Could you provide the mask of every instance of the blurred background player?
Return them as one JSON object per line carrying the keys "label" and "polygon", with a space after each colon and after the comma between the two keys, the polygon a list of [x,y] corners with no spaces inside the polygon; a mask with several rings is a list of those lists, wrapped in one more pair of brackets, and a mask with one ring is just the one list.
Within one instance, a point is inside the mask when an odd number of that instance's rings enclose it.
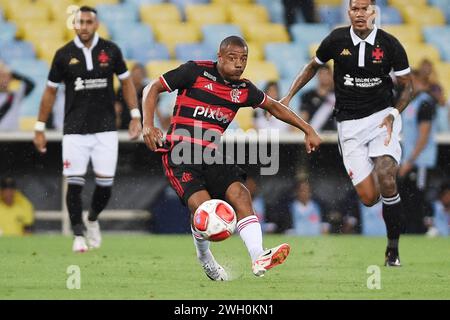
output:
{"label": "blurred background player", "polygon": [[433,203],[433,217],[426,217],[424,222],[427,228],[428,228],[427,233],[428,236],[446,236],[450,235],[450,180],[442,183],[441,187],[440,187],[438,199]]}
{"label": "blurred background player", "polygon": [[307,91],[301,96],[300,116],[311,124],[314,129],[319,132],[324,131],[336,131],[337,129],[336,122],[334,118],[333,113],[335,102],[335,98],[333,78],[333,74],[331,68],[327,65],[321,65],[317,72],[318,84],[317,88]]}
{"label": "blurred background player", "polygon": [[1,178],[0,185],[0,236],[20,236],[31,233],[34,220],[34,209],[32,204],[17,188],[15,180],[10,177]]}
{"label": "blurred background player", "polygon": [[[252,270],[255,276],[263,276],[267,270],[283,262],[289,253],[290,248],[288,244],[283,244],[271,249],[264,251],[262,241],[262,230],[252,204],[250,193],[244,185],[246,174],[241,168],[233,164],[206,164],[203,155],[198,163],[191,162],[192,158],[185,161],[177,157],[176,150],[183,146],[188,150],[199,148],[215,154],[221,134],[225,131],[239,109],[248,106],[263,108],[279,119],[301,129],[305,134],[305,145],[308,153],[316,150],[321,142],[317,134],[306,122],[285,106],[269,97],[253,85],[250,81],[241,79],[247,63],[248,47],[245,41],[237,36],[229,36],[220,43],[217,62],[209,61],[190,61],[164,74],[150,84],[146,89],[143,106],[144,118],[143,140],[151,150],[163,152],[162,160],[167,177],[183,203],[189,208],[192,215],[201,204],[212,198],[225,200],[235,209],[238,221],[237,229],[247,248],[252,261]],[[154,127],[154,115],[158,96],[161,92],[179,90],[171,126],[164,142],[161,129]],[[229,279],[225,271],[216,261],[209,248],[209,241],[203,239],[193,230],[194,241],[197,251],[197,256],[207,276],[212,280],[220,281]]]}
{"label": "blurred background player", "polygon": [[[68,184],[66,200],[74,236],[73,251],[82,253],[90,248],[98,248],[101,244],[101,237],[98,216],[106,206],[110,198],[116,168],[118,151],[118,138],[115,121],[113,75],[116,74],[122,83],[124,97],[130,109],[132,120],[129,127],[130,138],[135,139],[139,136],[141,128],[141,119],[135,89],[119,48],[113,43],[99,37],[97,31],[99,24],[96,10],[90,7],[83,6],[76,12],[74,24],[76,33],[75,39],[64,46],[56,52],[49,75],[47,85],[41,101],[38,121],[35,126],[35,134],[34,143],[39,152],[46,153],[45,124],[54,104],[58,83],[65,82],[65,109],[63,145],[63,172]],[[86,225],[88,245],[84,237],[84,224],[82,220],[82,203],[81,194],[85,181],[84,177],[90,159],[96,176],[96,184]]]}
{"label": "blurred background player", "polygon": [[412,73],[414,92],[414,97],[405,111],[402,115],[402,120],[403,124],[402,135],[403,158],[401,164],[398,174],[400,178],[399,185],[401,195],[402,194],[404,209],[407,214],[406,225],[406,232],[411,233],[423,233],[426,231],[423,224],[423,220],[431,206],[427,201],[426,194],[429,185],[428,180],[430,172],[436,165],[437,161],[437,147],[436,134],[437,128],[435,118],[436,118],[437,100],[430,94],[431,84],[428,80],[421,80],[419,72],[415,70]]}
{"label": "blurred background player", "polygon": [[[280,101],[287,105],[292,98],[317,72],[320,66],[332,59],[334,60],[334,78],[336,98],[335,113],[338,124],[338,135],[340,151],[343,158],[344,165],[363,204],[367,206],[374,206],[382,197],[383,205],[383,217],[386,224],[388,241],[385,253],[385,266],[400,266],[398,246],[401,230],[402,203],[398,192],[396,180],[401,154],[399,135],[401,128],[401,119],[399,115],[407,106],[411,98],[412,88],[409,63],[405,50],[397,39],[374,25],[376,0],[349,0],[348,14],[351,21],[351,26],[336,29],[322,41],[314,59],[301,71],[292,84],[288,94]],[[389,72],[393,69],[400,89],[397,104],[393,103],[393,84]]]}
{"label": "blurred background player", "polygon": [[[31,93],[35,86],[32,80],[24,76],[12,71],[0,60],[0,131],[19,130],[20,107],[23,99]],[[19,87],[15,90],[9,87],[13,80],[21,81]]]}

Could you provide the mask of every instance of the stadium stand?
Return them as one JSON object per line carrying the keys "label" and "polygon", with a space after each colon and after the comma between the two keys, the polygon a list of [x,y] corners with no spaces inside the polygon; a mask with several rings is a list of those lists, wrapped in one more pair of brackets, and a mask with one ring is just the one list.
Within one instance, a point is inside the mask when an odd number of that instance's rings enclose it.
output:
{"label": "stadium stand", "polygon": [[[151,78],[188,59],[214,59],[220,39],[233,34],[244,36],[248,42],[250,51],[248,71],[244,74],[259,85],[269,80],[278,80],[283,93],[295,75],[312,57],[319,43],[334,27],[343,25],[345,18],[341,0],[315,0],[320,23],[314,24],[297,23],[293,25],[289,33],[284,24],[284,13],[282,0],[91,0],[84,1],[72,0],[18,0],[14,1],[0,0],[0,58],[15,67],[18,60],[26,61],[27,66],[38,66],[27,70],[38,83],[45,83],[48,67],[57,48],[73,38],[73,30],[65,26],[71,23],[72,5],[91,5],[96,7],[102,24],[99,30],[100,35],[117,43],[121,48],[126,59],[145,64]],[[407,50],[412,66],[416,66],[423,58],[427,58],[435,64],[442,85],[448,93],[450,86],[450,77],[448,73],[450,62],[450,42],[441,40],[450,38],[450,0],[378,0],[382,28],[398,37]],[[24,116],[35,116],[38,108],[37,97],[41,94],[39,85],[34,94],[26,99],[27,108]]]}

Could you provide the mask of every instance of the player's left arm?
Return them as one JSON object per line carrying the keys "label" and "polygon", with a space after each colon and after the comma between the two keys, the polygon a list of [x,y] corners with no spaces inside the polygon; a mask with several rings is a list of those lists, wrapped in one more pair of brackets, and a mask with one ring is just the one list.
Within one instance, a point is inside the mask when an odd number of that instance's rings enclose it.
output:
{"label": "player's left arm", "polygon": [[320,138],[314,129],[305,121],[293,111],[289,108],[278,101],[275,100],[268,96],[266,98],[260,106],[263,109],[270,113],[278,119],[295,127],[301,130],[305,133],[305,146],[308,153],[312,152],[317,150],[321,142]]}

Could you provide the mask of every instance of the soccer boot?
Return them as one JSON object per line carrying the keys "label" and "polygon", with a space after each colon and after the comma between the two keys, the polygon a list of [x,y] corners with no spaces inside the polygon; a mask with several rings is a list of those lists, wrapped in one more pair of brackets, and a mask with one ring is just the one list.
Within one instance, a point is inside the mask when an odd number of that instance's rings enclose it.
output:
{"label": "soccer boot", "polygon": [[252,270],[255,276],[261,277],[264,276],[265,272],[270,269],[278,265],[283,263],[289,254],[290,250],[290,246],[285,243],[271,249],[265,250],[256,260],[252,266]]}
{"label": "soccer boot", "polygon": [[72,249],[74,252],[81,253],[88,251],[88,247],[86,243],[85,238],[82,236],[75,236],[74,238],[73,245]]}
{"label": "soccer boot", "polygon": [[387,248],[385,254],[385,266],[392,267],[397,267],[401,266],[398,249],[393,249]]}
{"label": "soccer boot", "polygon": [[100,228],[98,220],[93,222],[88,220],[87,220],[85,224],[86,226],[86,236],[89,247],[95,249],[100,248],[102,239],[101,235]]}
{"label": "soccer boot", "polygon": [[202,264],[203,269],[205,273],[208,277],[209,278],[214,281],[226,281],[228,280],[228,276],[226,272],[223,268],[223,267],[218,264],[214,257],[210,257],[212,258],[207,262]]}

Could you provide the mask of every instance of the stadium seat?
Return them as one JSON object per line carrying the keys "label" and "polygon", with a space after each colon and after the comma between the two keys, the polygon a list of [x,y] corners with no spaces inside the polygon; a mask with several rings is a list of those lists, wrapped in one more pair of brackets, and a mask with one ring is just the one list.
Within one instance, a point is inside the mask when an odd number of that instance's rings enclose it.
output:
{"label": "stadium seat", "polygon": [[411,43],[415,42],[419,43],[422,41],[422,37],[420,27],[416,25],[409,25],[405,24],[403,25],[387,25],[383,26],[383,30],[393,35],[397,38],[398,38],[401,43],[406,42]]}
{"label": "stadium seat", "polygon": [[[410,5],[411,5],[411,0],[390,0],[388,1],[389,5],[397,7],[404,7]],[[423,7],[427,5],[428,0],[414,0],[414,5]]]}
{"label": "stadium seat", "polygon": [[267,23],[256,23],[243,26],[244,35],[247,41],[259,43],[262,45],[271,42],[289,42],[289,36],[286,29],[283,25],[279,24]]}
{"label": "stadium seat", "polygon": [[207,24],[222,24],[227,22],[228,20],[227,16],[226,11],[223,6],[216,5],[202,4],[188,4],[185,9],[186,21],[190,23],[194,23],[200,26]]}
{"label": "stadium seat", "polygon": [[410,6],[405,6],[400,9],[403,14],[406,23],[410,24],[425,25],[423,26],[432,25],[445,25],[445,15],[441,11],[441,10],[436,7],[432,7],[424,6],[423,7],[415,5],[408,5]]}
{"label": "stadium seat", "polygon": [[57,42],[61,42],[65,40],[65,28],[58,23],[40,22],[35,22],[31,21],[22,23],[20,29],[19,34],[19,38],[32,42],[36,47],[40,42],[51,39]]}
{"label": "stadium seat", "polygon": [[0,43],[2,43],[12,41],[15,39],[17,28],[15,25],[16,24],[5,22],[0,22]]}
{"label": "stadium seat", "polygon": [[201,34],[199,29],[197,25],[186,23],[173,24],[171,23],[160,23],[154,27],[154,31],[156,40],[164,44],[168,47],[172,57],[174,56],[175,52],[175,45],[183,43],[193,43],[201,41]]}
{"label": "stadium seat", "polygon": [[35,56],[35,51],[32,44],[28,42],[22,41],[13,41],[7,42],[2,44],[2,47],[0,51],[0,58],[8,63],[14,59],[33,59]]}
{"label": "stadium seat", "polygon": [[156,79],[161,75],[171,70],[176,68],[182,64],[186,62],[178,60],[166,60],[164,61],[153,61],[149,63],[146,64],[146,68],[148,75],[149,79]]}
{"label": "stadium seat", "polygon": [[98,6],[96,5],[109,4],[117,4],[121,1],[117,0],[82,0],[78,2],[82,5],[84,5],[94,7]]}
{"label": "stadium seat", "polygon": [[383,7],[380,14],[381,22],[382,26],[386,24],[402,24],[403,20],[399,10],[394,7],[392,7],[386,6],[388,7]]}
{"label": "stadium seat", "polygon": [[416,43],[410,44],[404,43],[403,45],[407,53],[409,62],[411,67],[416,68],[422,60],[426,58],[435,64],[440,61],[440,54],[438,49],[432,45],[428,44],[414,44]]}
{"label": "stadium seat", "polygon": [[150,24],[154,29],[157,24],[161,23],[168,24],[177,24],[181,22],[181,15],[176,5],[168,3],[162,3],[164,4],[144,5],[140,6],[140,13],[141,21],[145,23]]}
{"label": "stadium seat", "polygon": [[47,5],[43,5],[40,3],[35,2],[15,1],[10,1],[5,11],[6,18],[15,22],[34,21],[48,21],[51,17],[51,13]]}
{"label": "stadium seat", "polygon": [[36,49],[37,57],[42,60],[51,65],[52,61],[57,50],[63,46],[66,43],[62,41],[60,42],[52,40],[47,39],[42,41],[36,45]]}
{"label": "stadium seat", "polygon": [[324,24],[328,24],[331,27],[341,23],[343,19],[342,18],[342,10],[341,6],[322,6],[318,8],[319,18],[320,18],[320,22]]}
{"label": "stadium seat", "polygon": [[[192,5],[201,5],[208,4],[209,2],[209,0],[170,0],[170,2],[174,4],[178,7],[181,12],[185,11],[186,7]],[[208,17],[203,17],[206,18]]]}
{"label": "stadium seat", "polygon": [[245,131],[249,130],[254,128],[254,109],[250,107],[246,107],[244,108],[240,108],[232,121],[236,122],[239,128]]}
{"label": "stadium seat", "polygon": [[293,79],[300,69],[302,67],[309,62],[309,56],[303,47],[292,43],[281,44],[275,43],[270,43],[265,46],[265,53],[266,59],[276,65],[281,78]]}
{"label": "stadium seat", "polygon": [[216,4],[230,5],[231,4],[249,4],[253,3],[253,0],[211,0],[211,3]]}
{"label": "stadium seat", "polygon": [[170,54],[168,48],[164,45],[160,43],[155,43],[148,45],[149,44],[144,45],[138,42],[137,43],[131,44],[128,48],[129,58],[134,60],[140,63],[145,64],[151,61],[156,60],[166,60],[170,59]]}
{"label": "stadium seat", "polygon": [[130,23],[138,21],[139,15],[138,8],[132,4],[124,3],[122,4],[105,4],[97,5],[96,8],[98,12],[99,19],[104,23],[109,26],[118,23]]}
{"label": "stadium seat", "polygon": [[263,61],[264,59],[264,46],[261,44],[262,43],[249,41],[248,43],[247,41],[248,49],[248,61]]}
{"label": "stadium seat", "polygon": [[108,28],[112,36],[113,40],[122,43],[132,43],[137,42],[145,44],[151,44],[155,42],[152,30],[150,26],[144,24],[138,23],[115,23],[113,27]]}
{"label": "stadium seat", "polygon": [[[37,115],[33,116],[24,116],[19,118],[19,130],[22,131],[34,131],[34,126],[37,120]],[[23,109],[28,109],[29,108],[23,107]],[[28,111],[24,110],[23,112],[27,112]]]}
{"label": "stadium seat", "polygon": [[324,24],[305,24],[296,24],[292,25],[290,29],[294,42],[305,46],[306,47],[314,43],[320,43],[330,32],[328,25]]}
{"label": "stadium seat", "polygon": [[44,77],[44,83],[48,73],[49,69],[49,65],[44,61],[35,59],[34,57],[28,58],[24,57],[24,58],[17,57],[12,59],[8,61],[8,65],[14,70],[18,72],[29,76],[36,81],[41,81]]}
{"label": "stadium seat", "polygon": [[183,61],[194,60],[216,60],[217,56],[217,49],[210,46],[210,45],[203,43],[195,44],[178,44],[175,48],[175,53],[176,59]]}
{"label": "stadium seat", "polygon": [[278,81],[280,77],[278,71],[276,67],[273,63],[265,61],[249,61],[242,77],[248,79],[253,82],[266,81],[264,82],[271,81]]}
{"label": "stadium seat", "polygon": [[237,26],[229,24],[219,24],[217,25],[205,25],[201,27],[203,37],[203,41],[208,44],[214,48],[218,48],[221,41],[228,36],[235,35],[242,36],[241,29]]}
{"label": "stadium seat", "polygon": [[124,2],[136,5],[139,7],[142,5],[153,4],[160,4],[166,1],[164,0],[125,0]]}
{"label": "stadium seat", "polygon": [[244,26],[249,24],[258,23],[270,23],[269,15],[265,6],[253,4],[254,5],[242,5],[232,4],[227,7],[228,9],[229,15],[231,22],[240,26]]}

